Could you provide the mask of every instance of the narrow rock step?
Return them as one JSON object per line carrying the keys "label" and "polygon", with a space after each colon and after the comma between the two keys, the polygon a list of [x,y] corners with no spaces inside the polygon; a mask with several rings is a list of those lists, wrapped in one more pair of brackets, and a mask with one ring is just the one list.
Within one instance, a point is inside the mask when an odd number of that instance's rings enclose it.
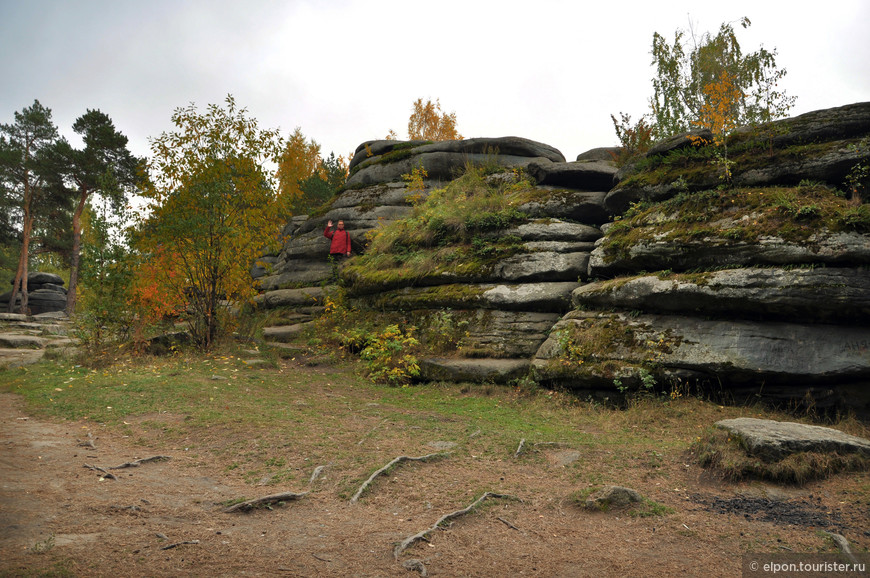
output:
{"label": "narrow rock step", "polygon": [[290,341],[303,330],[310,326],[312,322],[307,322],[284,326],[279,326],[267,327],[263,329],[263,336],[267,341],[284,342]]}
{"label": "narrow rock step", "polygon": [[307,354],[309,351],[307,347],[294,345],[286,343],[274,341],[269,341],[265,345],[276,350],[278,356],[285,359],[294,357],[300,355]]}
{"label": "narrow rock step", "polygon": [[15,368],[36,363],[41,360],[45,354],[45,350],[41,349],[14,349],[0,348],[0,370],[4,369]]}
{"label": "narrow rock step", "polygon": [[505,358],[426,358],[419,361],[421,379],[432,381],[464,381],[480,383],[487,382],[504,384],[524,376],[527,372],[531,363],[529,359]]}
{"label": "narrow rock step", "polygon": [[3,312],[5,313],[0,313],[0,321],[6,321],[13,322],[11,321],[25,322],[28,320],[28,316],[26,315],[11,313],[7,313]]}
{"label": "narrow rock step", "polygon": [[77,341],[69,338],[61,337],[62,338],[47,339],[45,343],[45,348],[47,349],[68,348],[77,345]]}
{"label": "narrow rock step", "polygon": [[41,349],[45,347],[47,340],[42,338],[31,335],[26,335],[15,333],[0,334],[0,347],[11,349]]}

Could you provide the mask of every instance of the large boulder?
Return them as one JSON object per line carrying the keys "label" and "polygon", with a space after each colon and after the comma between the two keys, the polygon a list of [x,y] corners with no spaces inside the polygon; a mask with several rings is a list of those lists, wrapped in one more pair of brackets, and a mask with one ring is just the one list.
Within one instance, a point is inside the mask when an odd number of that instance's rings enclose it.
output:
{"label": "large boulder", "polygon": [[463,341],[463,352],[467,357],[486,358],[531,358],[546,339],[548,333],[560,316],[556,313],[478,309],[474,311],[467,329],[467,334]]}
{"label": "large boulder", "polygon": [[493,272],[496,277],[505,281],[514,282],[573,281],[586,278],[590,253],[582,252],[567,253],[546,251],[515,255],[501,261],[493,267]]}
{"label": "large boulder", "polygon": [[[861,102],[843,106],[813,111],[789,118],[772,122],[772,130],[768,131],[774,147],[783,148],[789,145],[848,139],[866,136],[870,131],[870,102]],[[753,128],[743,127],[738,130],[738,136],[751,135]]]}
{"label": "large boulder", "polygon": [[600,147],[591,149],[580,154],[576,158],[577,161],[602,161],[616,165],[616,160],[621,154],[623,150],[622,147]]}
{"label": "large boulder", "polygon": [[420,379],[428,381],[443,381],[484,383],[496,383],[503,384],[519,378],[526,374],[530,363],[528,358],[516,359],[473,359],[451,358],[426,358],[420,360]]}
{"label": "large boulder", "polygon": [[[793,185],[805,180],[820,181],[836,187],[842,186],[846,176],[854,167],[870,162],[870,150],[861,144],[870,131],[870,101],[841,107],[815,111],[757,127],[740,127],[728,141],[733,183],[739,186]],[[631,204],[640,201],[662,201],[684,191],[699,191],[717,186],[720,176],[716,170],[698,170],[708,159],[671,164],[654,178],[639,177],[639,166],[659,163],[664,156],[693,145],[688,136],[700,136],[710,140],[711,134],[692,132],[673,136],[655,144],[646,154],[643,163],[636,161],[621,168],[615,177],[619,183],[607,196],[605,204],[611,214],[618,215],[626,211]]]}
{"label": "large boulder", "polygon": [[[764,153],[758,153],[750,157],[738,157],[732,168],[732,183],[736,186],[748,187],[786,185],[796,185],[803,181],[821,182],[840,188],[853,168],[870,162],[870,149],[861,145],[861,138],[852,139],[793,146],[789,149],[774,149],[775,157],[764,163]],[[671,170],[662,182],[649,182],[645,179],[627,179],[621,182],[607,194],[604,203],[610,213],[616,215],[624,213],[632,203],[643,201],[657,202],[669,199],[682,192],[700,191],[714,188],[722,183],[720,174],[713,170],[687,170],[683,173],[690,176],[687,180],[678,170]],[[623,171],[617,177],[630,177],[630,171]]]}
{"label": "large boulder", "polygon": [[352,171],[358,166],[364,165],[391,162],[390,153],[400,157],[409,154],[421,154],[433,152],[442,152],[464,154],[480,154],[494,156],[505,155],[532,158],[540,157],[549,159],[555,162],[564,162],[566,158],[556,149],[546,144],[519,137],[508,136],[495,138],[475,138],[459,140],[441,141],[399,141],[385,140],[364,142],[358,146],[348,168]]}
{"label": "large boulder", "polygon": [[745,417],[718,421],[715,426],[727,430],[741,441],[748,454],[769,462],[780,460],[788,455],[800,452],[851,454],[855,453],[870,458],[870,440],[850,435],[835,429],[792,422],[781,422],[770,420]]}
{"label": "large boulder", "polygon": [[599,226],[610,220],[609,211],[605,208],[604,201],[607,193],[603,191],[583,191],[547,186],[539,186],[540,196],[518,207],[520,211],[524,212],[532,218],[554,218],[572,221],[589,225]]}
{"label": "large boulder", "polygon": [[530,242],[561,241],[578,242],[595,241],[603,236],[601,230],[597,227],[555,218],[543,218],[531,221],[515,227],[504,230],[500,235],[515,235],[520,237],[523,241]]}
{"label": "large boulder", "polygon": [[351,175],[347,182],[349,189],[381,183],[401,181],[404,174],[410,174],[415,167],[423,166],[430,180],[451,180],[460,174],[468,163],[487,164],[508,167],[524,167],[534,160],[549,160],[555,162],[564,162],[565,158],[558,150],[545,144],[517,137],[479,138],[456,141],[441,141],[429,143],[414,141],[370,141],[359,146],[350,165]]}
{"label": "large boulder", "polygon": [[[64,281],[59,275],[43,272],[33,272],[28,274],[28,308],[31,315],[65,311],[67,298],[67,290],[63,287]],[[9,302],[12,295],[12,290],[0,295],[0,310],[8,310]],[[16,307],[21,303],[20,293],[16,300]],[[13,278],[10,284],[15,283]]]}

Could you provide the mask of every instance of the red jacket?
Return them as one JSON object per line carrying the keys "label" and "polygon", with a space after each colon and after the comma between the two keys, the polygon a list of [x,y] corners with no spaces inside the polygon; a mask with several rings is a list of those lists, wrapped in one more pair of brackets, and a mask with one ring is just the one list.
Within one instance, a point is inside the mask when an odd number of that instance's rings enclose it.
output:
{"label": "red jacket", "polygon": [[330,254],[336,254],[345,255],[351,253],[351,244],[350,237],[347,231],[337,229],[333,231],[327,226],[324,232],[324,236],[331,239]]}

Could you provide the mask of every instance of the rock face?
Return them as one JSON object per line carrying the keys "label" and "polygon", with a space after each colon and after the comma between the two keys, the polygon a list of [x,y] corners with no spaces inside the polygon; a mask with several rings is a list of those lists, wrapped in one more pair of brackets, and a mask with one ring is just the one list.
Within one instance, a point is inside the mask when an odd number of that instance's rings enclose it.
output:
{"label": "rock face", "polygon": [[708,273],[661,278],[655,275],[643,275],[615,281],[605,281],[590,283],[577,288],[571,297],[575,306],[589,305],[604,309],[608,308],[639,309],[646,311],[674,314],[735,315],[762,320],[789,320],[800,319],[810,323],[870,324],[870,277],[865,270],[850,268],[790,269],[748,267],[714,271]]}
{"label": "rock face", "polygon": [[[264,307],[300,308],[305,300],[316,293],[310,288],[327,282],[336,272],[326,258],[329,242],[321,236],[327,220],[343,219],[354,241],[354,251],[363,251],[366,232],[411,215],[414,203],[456,176],[469,162],[490,167],[488,182],[512,184],[516,179],[512,169],[523,168],[551,184],[539,186],[537,194],[517,208],[529,217],[524,221],[492,233],[493,238],[514,237],[522,248],[473,272],[444,272],[418,277],[411,286],[382,284],[367,287],[351,283],[348,293],[355,304],[387,311],[405,311],[423,321],[447,309],[464,328],[460,358],[433,358],[420,360],[424,378],[504,382],[521,377],[528,369],[532,357],[560,316],[571,308],[571,292],[587,277],[589,256],[601,232],[598,225],[609,219],[602,203],[616,171],[611,162],[595,160],[567,163],[560,152],[547,145],[515,137],[430,143],[422,142],[372,141],[360,145],[354,157],[346,190],[341,193],[322,216],[294,219],[283,232],[288,239],[278,255],[267,256],[253,271],[263,292],[257,301]],[[425,190],[409,192],[401,176],[422,165],[428,173]]]}
{"label": "rock face", "polygon": [[[368,141],[356,149],[347,186],[320,214],[292,219],[283,233],[287,240],[277,255],[267,255],[251,270],[263,292],[258,301],[263,307],[287,309],[290,326],[282,334],[291,335],[324,306],[323,286],[340,277],[351,304],[400,316],[420,328],[421,342],[433,341],[431,320],[444,315],[462,332],[460,351],[421,360],[422,379],[504,382],[530,375],[540,383],[613,398],[633,389],[704,388],[738,401],[762,396],[787,404],[809,399],[819,408],[848,407],[861,415],[870,415],[870,225],[866,204],[834,192],[870,162],[870,102],[790,118],[759,129],[742,129],[728,142],[735,188],[724,188],[711,156],[681,135],[656,144],[644,160],[616,170],[619,149],[593,149],[569,162],[553,147],[514,137],[447,142]],[[474,269],[459,267],[423,271],[413,278],[384,276],[384,282],[364,282],[326,260],[325,221],[344,219],[356,253],[366,252],[368,233],[415,214],[415,204],[446,185],[470,162],[487,167],[487,183],[514,184],[518,167],[534,179],[533,191],[514,206],[525,218],[481,235],[482,242],[513,239],[510,251]],[[421,165],[429,173],[422,190],[409,190],[401,177]],[[627,212],[631,203],[646,203]]]}
{"label": "rock face", "polygon": [[758,457],[766,461],[776,461],[796,452],[838,453],[843,454],[857,453],[870,458],[870,440],[846,434],[836,429],[796,423],[750,418],[737,418],[716,422],[716,426],[727,430],[733,435],[739,437],[748,454]]}
{"label": "rock face", "polygon": [[[32,315],[62,311],[66,309],[67,291],[63,286],[65,281],[59,276],[51,273],[33,272],[28,275],[28,307]],[[12,290],[0,295],[0,311],[8,311],[9,301],[12,295]],[[16,300],[16,305],[20,303],[20,295]]]}

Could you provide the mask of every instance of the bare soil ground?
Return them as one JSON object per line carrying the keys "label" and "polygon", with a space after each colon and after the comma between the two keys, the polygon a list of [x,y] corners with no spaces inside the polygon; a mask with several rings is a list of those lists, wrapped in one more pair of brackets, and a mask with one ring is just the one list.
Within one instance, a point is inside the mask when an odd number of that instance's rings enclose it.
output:
{"label": "bare soil ground", "polygon": [[[406,568],[403,562],[418,558],[429,576],[740,576],[743,553],[808,553],[837,551],[820,529],[844,534],[858,553],[870,549],[868,474],[851,474],[794,488],[751,482],[732,485],[713,478],[684,455],[661,455],[654,469],[635,463],[612,464],[605,449],[592,452],[555,446],[530,447],[522,457],[475,455],[473,438],[467,452],[439,461],[405,464],[378,480],[356,505],[349,503],[347,476],[363,481],[372,471],[371,460],[305,461],[318,435],[288,441],[288,453],[297,453],[299,476],[288,484],[254,485],[227,470],[226,457],[204,451],[189,457],[184,443],[217,446],[231,442],[215,431],[200,439],[168,442],[132,421],[125,434],[90,422],[46,422],[26,415],[16,394],[0,395],[0,576],[411,576],[420,571]],[[602,482],[628,486],[676,512],[664,516],[634,517],[625,511],[591,512],[577,506],[569,497],[586,484],[577,484],[577,469],[602,471]],[[396,431],[396,435],[358,444],[360,456],[376,454],[380,466],[397,456],[438,452],[437,440],[413,440],[413,430]],[[472,504],[487,488],[518,499],[493,499],[394,557],[395,544],[433,525],[441,516]],[[263,496],[283,491],[310,492],[299,500],[246,513],[224,513],[225,504],[235,499]],[[337,422],[324,415],[321,435],[365,440],[372,424],[347,419]],[[172,459],[111,471],[118,479],[108,479],[85,464],[107,468],[158,454]],[[365,395],[324,387],[323,396]],[[149,419],[182,420],[183,416],[164,414]],[[317,480],[308,482],[317,466],[326,466]],[[380,428],[401,428],[401,424],[377,423]],[[255,440],[263,433],[253,430],[244,434]],[[90,431],[94,447],[83,446]],[[301,365],[291,371],[308,371]]]}

